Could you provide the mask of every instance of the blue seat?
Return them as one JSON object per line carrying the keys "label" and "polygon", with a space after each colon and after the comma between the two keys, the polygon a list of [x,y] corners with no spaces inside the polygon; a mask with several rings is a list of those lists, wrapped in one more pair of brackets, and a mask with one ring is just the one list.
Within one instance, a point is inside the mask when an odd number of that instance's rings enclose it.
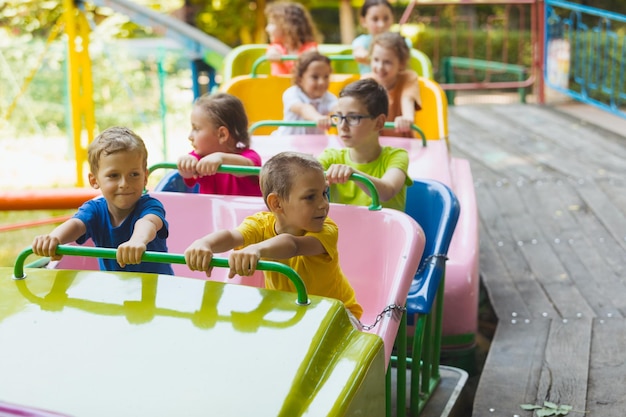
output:
{"label": "blue seat", "polygon": [[407,189],[407,200],[405,212],[417,221],[422,227],[426,236],[426,245],[419,267],[412,284],[407,301],[407,310],[409,314],[426,314],[430,313],[439,285],[445,273],[445,262],[448,250],[457,222],[460,212],[460,206],[458,200],[450,188],[440,182],[433,180],[420,179],[414,181],[413,185]]}
{"label": "blue seat", "polygon": [[199,188],[199,184],[197,184],[193,187],[188,187],[184,182],[178,171],[174,170],[167,173],[159,182],[155,187],[153,191],[179,192],[190,193],[198,193]]}
{"label": "blue seat", "polygon": [[[399,385],[404,385],[406,377],[410,375],[409,412],[411,416],[419,415],[430,398],[441,379],[439,372],[445,277],[445,265],[448,250],[460,213],[460,206],[457,198],[448,186],[438,181],[425,179],[414,180],[413,185],[407,189],[407,200],[405,212],[422,226],[426,239],[426,243],[419,267],[412,282],[406,302],[407,313],[406,323],[414,325],[412,347],[407,346],[406,327],[400,327],[404,330],[396,340],[396,362]],[[402,410],[406,405],[405,391],[398,390],[397,394],[398,402],[397,407]]]}

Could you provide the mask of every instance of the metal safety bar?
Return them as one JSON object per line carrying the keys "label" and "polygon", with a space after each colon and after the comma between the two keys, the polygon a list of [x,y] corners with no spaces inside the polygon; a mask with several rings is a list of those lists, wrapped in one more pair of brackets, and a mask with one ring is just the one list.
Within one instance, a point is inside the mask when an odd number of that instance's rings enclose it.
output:
{"label": "metal safety bar", "polygon": [[[361,174],[353,173],[350,177],[351,180],[363,183],[368,189],[372,201],[369,207],[369,210],[374,211],[381,210],[382,206],[380,203],[380,198],[377,189],[371,180]],[[262,167],[249,166],[221,165],[218,169],[218,172],[223,173],[254,175],[259,175]],[[148,168],[149,174],[158,169],[177,169],[177,164],[172,162],[163,162],[152,165]]]}
{"label": "metal safety bar", "polygon": [[[298,305],[309,305],[309,301],[305,285],[298,273],[290,267],[281,263],[272,261],[259,261],[256,269],[278,272],[286,276],[290,279],[296,288]],[[95,257],[109,259],[116,259],[117,250],[112,248],[100,248],[76,246],[64,245],[58,245],[56,251],[59,255],[82,256]],[[141,260],[144,262],[152,262],[176,264],[186,264],[184,255],[161,252],[153,252],[147,251],[142,256]],[[33,254],[32,246],[29,246],[20,253],[17,258],[14,267],[14,273],[13,278],[17,280],[25,279],[24,266],[24,262],[29,255]],[[210,263],[210,266],[215,267],[228,268],[229,266],[227,258],[213,258]]]}

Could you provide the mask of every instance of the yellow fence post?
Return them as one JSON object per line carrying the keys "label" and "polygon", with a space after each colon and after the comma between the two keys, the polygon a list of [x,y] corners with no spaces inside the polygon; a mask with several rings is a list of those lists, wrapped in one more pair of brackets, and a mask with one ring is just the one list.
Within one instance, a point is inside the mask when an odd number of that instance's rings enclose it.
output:
{"label": "yellow fence post", "polygon": [[[84,185],[85,174],[84,169],[87,158],[87,146],[93,139],[95,124],[91,62],[89,55],[89,25],[83,13],[76,8],[73,0],[64,0],[64,9],[63,16],[66,23],[65,30],[68,37],[68,79],[71,114],[71,128],[75,153],[76,171],[76,186],[80,187]],[[82,134],[85,129],[85,135]]]}

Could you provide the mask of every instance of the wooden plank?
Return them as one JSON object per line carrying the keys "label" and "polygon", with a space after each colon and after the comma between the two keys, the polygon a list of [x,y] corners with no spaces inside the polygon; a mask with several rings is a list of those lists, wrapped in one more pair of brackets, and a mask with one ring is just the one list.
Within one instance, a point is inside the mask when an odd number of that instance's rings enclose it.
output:
{"label": "wooden plank", "polygon": [[622,207],[616,207],[608,196],[602,192],[601,188],[596,185],[595,181],[588,179],[579,181],[577,189],[582,198],[599,219],[609,232],[614,236],[615,240],[622,248],[626,249],[626,214]]}
{"label": "wooden plank", "polygon": [[[589,317],[598,316],[622,316],[621,312],[617,306],[623,304],[619,297],[614,297],[625,289],[614,274],[606,268],[600,253],[596,249],[596,244],[589,241],[588,237],[584,235],[576,218],[572,215],[572,211],[580,210],[581,202],[580,198],[568,181],[559,180],[539,182],[526,189],[530,192],[522,194],[529,212],[541,230],[541,237],[551,248],[566,273],[593,311]],[[559,309],[562,317],[575,318],[590,312],[585,309],[578,309],[579,305],[572,299],[573,308]],[[598,274],[601,270],[605,274]]]}
{"label": "wooden plank", "polygon": [[[494,107],[493,112],[501,116],[497,119],[509,122],[512,118],[522,125],[526,134],[542,138],[543,142],[549,141],[554,146],[561,148],[562,152],[552,155],[557,158],[573,159],[586,166],[593,167],[604,167],[608,172],[615,168],[619,171],[623,170],[623,161],[626,156],[626,149],[623,145],[623,139],[607,131],[566,116],[561,113],[550,111],[544,107],[531,105],[529,106],[519,105],[515,107],[505,106]],[[586,176],[580,173],[576,176]],[[532,152],[538,150],[528,149]]]}
{"label": "wooden plank", "polygon": [[[481,239],[491,239],[493,246],[503,261],[504,265],[521,297],[528,306],[526,310],[533,317],[559,317],[551,301],[535,278],[525,257],[521,255],[519,248],[512,238],[512,232],[506,219],[517,212],[517,206],[504,201],[495,199],[493,195],[500,195],[496,192],[491,193],[493,188],[483,185],[476,188],[477,199],[479,207],[479,214],[483,227]],[[513,312],[507,313],[500,312],[506,316]]]}
{"label": "wooden plank", "polygon": [[532,317],[525,300],[521,296],[514,283],[510,273],[506,268],[505,263],[496,250],[491,239],[486,238],[486,232],[481,222],[480,257],[480,273],[481,279],[485,287],[491,304],[497,317],[504,320],[515,317],[526,318]]}
{"label": "wooden plank", "polygon": [[455,121],[471,126],[480,125],[481,133],[470,142],[466,141],[464,135],[462,141],[454,139],[450,142],[459,147],[463,147],[466,152],[472,154],[474,158],[480,160],[494,170],[500,173],[502,177],[516,178],[520,176],[527,178],[534,178],[543,175],[531,158],[527,157],[525,152],[520,154],[518,147],[511,144],[519,140],[519,128],[507,128],[505,132],[501,132],[503,128],[491,112],[491,106],[462,106],[453,108]]}
{"label": "wooden plank", "polygon": [[475,396],[472,417],[510,416],[521,415],[523,411],[520,407],[521,404],[534,402],[537,392],[537,383],[542,367],[544,356],[544,350],[548,336],[551,319],[537,319],[526,322],[519,320],[514,323],[510,321],[500,321],[493,339],[481,376]]}
{"label": "wooden plank", "polygon": [[562,264],[550,245],[546,241],[535,218],[528,213],[529,209],[525,203],[524,195],[531,192],[533,186],[516,186],[511,185],[497,188],[499,206],[515,207],[505,213],[511,234],[508,244],[516,246],[528,264],[533,276],[557,311],[557,315],[546,315],[550,317],[572,317],[581,311],[585,316],[592,317],[594,312],[568,276],[566,267]]}
{"label": "wooden plank", "polygon": [[591,335],[592,323],[591,319],[582,318],[570,320],[552,320],[545,350],[544,364],[542,368],[535,403],[540,405],[547,401],[560,405],[569,405],[578,410],[586,410],[587,398],[587,385],[589,374],[589,365],[591,349]]}
{"label": "wooden plank", "polygon": [[[493,147],[492,152],[498,151],[515,156],[518,161],[525,161],[525,164],[510,164],[509,172],[521,175],[531,179],[545,176],[545,167],[570,176],[586,176],[594,174],[586,165],[578,161],[577,154],[570,147],[564,146],[559,131],[554,129],[552,124],[534,115],[528,115],[529,107],[523,106],[505,106],[463,107],[464,116],[473,119],[475,123],[479,123],[491,132],[490,137]],[[532,169],[527,168],[532,165]]]}
{"label": "wooden plank", "polygon": [[591,357],[589,367],[589,383],[587,395],[586,416],[618,417],[623,417],[626,409],[626,397],[625,393],[626,379],[626,336],[626,319],[595,319],[593,325],[591,348]]}

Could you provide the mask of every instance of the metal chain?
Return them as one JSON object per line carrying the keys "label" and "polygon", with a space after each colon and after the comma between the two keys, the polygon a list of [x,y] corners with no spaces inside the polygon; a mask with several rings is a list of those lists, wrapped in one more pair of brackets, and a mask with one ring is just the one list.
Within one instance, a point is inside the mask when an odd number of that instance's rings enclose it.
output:
{"label": "metal chain", "polygon": [[[402,314],[407,311],[406,307],[394,304],[385,307],[376,317],[374,323],[370,325],[366,325],[362,324],[362,330],[368,331],[374,328],[386,314],[393,313],[394,309],[395,310]],[[421,266],[416,273],[417,276],[423,271],[428,263],[433,259],[440,259],[446,260],[449,258],[444,254],[432,254],[425,258]]]}
{"label": "metal chain", "polygon": [[[401,314],[407,311],[406,307],[394,304],[392,304],[385,307],[376,317],[374,323],[370,325],[366,325],[362,324],[362,330],[368,331],[374,328],[386,314],[393,313],[394,310],[396,310]],[[439,259],[448,260],[447,254],[432,254],[425,258],[421,266],[416,273],[417,276],[423,271],[428,263],[433,259]]]}
{"label": "metal chain", "polygon": [[389,313],[393,313],[394,310],[396,310],[402,315],[406,311],[406,307],[400,305],[392,304],[387,306],[377,315],[374,323],[370,325],[362,325],[362,330],[368,331],[374,328],[385,315],[385,314],[390,315]]}

